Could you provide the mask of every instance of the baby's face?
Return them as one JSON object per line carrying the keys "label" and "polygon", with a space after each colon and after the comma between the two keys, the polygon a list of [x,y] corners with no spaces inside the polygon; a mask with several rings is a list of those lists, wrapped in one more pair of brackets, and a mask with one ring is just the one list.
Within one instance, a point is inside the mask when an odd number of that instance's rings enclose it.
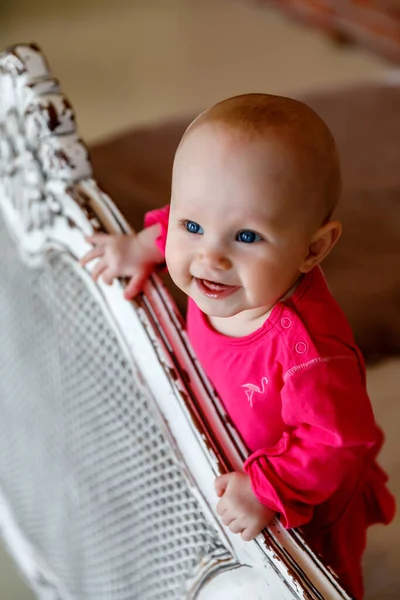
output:
{"label": "baby's face", "polygon": [[202,311],[211,317],[230,317],[241,314],[248,319],[261,317],[286,293],[299,277],[302,264],[308,253],[310,238],[310,230],[299,206],[300,185],[294,158],[278,142],[252,141],[244,139],[243,135],[218,124],[201,124],[187,135],[176,156],[173,175],[171,207],[166,256],[169,272],[176,285],[192,298]]}

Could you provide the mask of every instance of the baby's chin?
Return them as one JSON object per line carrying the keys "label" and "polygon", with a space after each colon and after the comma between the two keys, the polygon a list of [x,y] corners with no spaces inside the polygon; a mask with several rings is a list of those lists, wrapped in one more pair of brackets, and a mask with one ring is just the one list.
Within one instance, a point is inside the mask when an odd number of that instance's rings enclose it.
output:
{"label": "baby's chin", "polygon": [[208,317],[212,318],[216,318],[227,319],[232,318],[240,314],[243,311],[234,311],[224,310],[223,308],[215,309],[205,309],[205,308],[201,306],[195,301],[196,304],[204,314]]}
{"label": "baby's chin", "polygon": [[204,314],[211,319],[232,319],[231,327],[238,326],[240,330],[244,327],[251,331],[258,328],[264,320],[268,318],[273,308],[273,304],[269,305],[263,305],[251,306],[245,305],[241,302],[236,303],[222,300],[213,300],[190,294],[189,297]]}
{"label": "baby's chin", "polygon": [[231,318],[236,316],[243,312],[243,309],[237,307],[229,306],[229,303],[222,300],[216,300],[205,298],[200,297],[197,295],[188,295],[191,299],[196,305],[205,315],[209,317],[220,318]]}

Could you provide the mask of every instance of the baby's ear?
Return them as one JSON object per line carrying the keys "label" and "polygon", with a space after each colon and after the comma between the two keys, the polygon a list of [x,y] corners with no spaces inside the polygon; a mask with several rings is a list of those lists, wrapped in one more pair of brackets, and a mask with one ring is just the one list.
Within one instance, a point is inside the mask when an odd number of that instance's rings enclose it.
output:
{"label": "baby's ear", "polygon": [[329,253],[340,238],[342,231],[341,223],[337,221],[330,221],[317,230],[313,236],[309,246],[309,252],[300,268],[301,272],[306,273],[312,270],[316,266],[322,262]]}

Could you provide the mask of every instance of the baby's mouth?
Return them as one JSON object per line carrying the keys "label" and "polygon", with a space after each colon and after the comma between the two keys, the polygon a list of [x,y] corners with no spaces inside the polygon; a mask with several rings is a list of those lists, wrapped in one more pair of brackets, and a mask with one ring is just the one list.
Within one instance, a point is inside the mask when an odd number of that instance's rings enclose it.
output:
{"label": "baby's mouth", "polygon": [[238,290],[240,286],[234,286],[208,280],[204,279],[195,278],[196,283],[201,292],[209,298],[215,299],[224,298],[232,294]]}
{"label": "baby's mouth", "polygon": [[223,290],[221,289],[226,289],[234,286],[229,286],[229,285],[211,281],[206,279],[203,279],[199,281],[202,281],[203,285],[211,290],[218,291]]}

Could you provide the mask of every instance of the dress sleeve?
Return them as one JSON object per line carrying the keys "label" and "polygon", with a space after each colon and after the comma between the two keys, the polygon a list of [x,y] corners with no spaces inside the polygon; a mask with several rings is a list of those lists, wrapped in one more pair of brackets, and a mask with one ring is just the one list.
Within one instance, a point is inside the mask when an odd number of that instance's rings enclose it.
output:
{"label": "dress sleeve", "polygon": [[291,528],[303,525],[311,520],[316,506],[331,498],[346,483],[354,490],[367,472],[370,462],[369,455],[374,451],[377,440],[377,430],[372,409],[358,363],[350,355],[339,358],[325,359],[307,366],[286,374],[281,392],[283,421],[287,424],[287,430],[274,448],[265,448],[257,451],[248,458],[244,466],[246,472],[250,477],[254,493],[262,503],[279,513],[283,527]]}
{"label": "dress sleeve", "polygon": [[146,228],[156,224],[159,224],[161,228],[160,234],[156,240],[157,247],[162,253],[165,258],[166,238],[167,240],[168,223],[170,210],[170,206],[166,204],[166,206],[160,209],[156,209],[146,213],[144,220],[144,227]]}

